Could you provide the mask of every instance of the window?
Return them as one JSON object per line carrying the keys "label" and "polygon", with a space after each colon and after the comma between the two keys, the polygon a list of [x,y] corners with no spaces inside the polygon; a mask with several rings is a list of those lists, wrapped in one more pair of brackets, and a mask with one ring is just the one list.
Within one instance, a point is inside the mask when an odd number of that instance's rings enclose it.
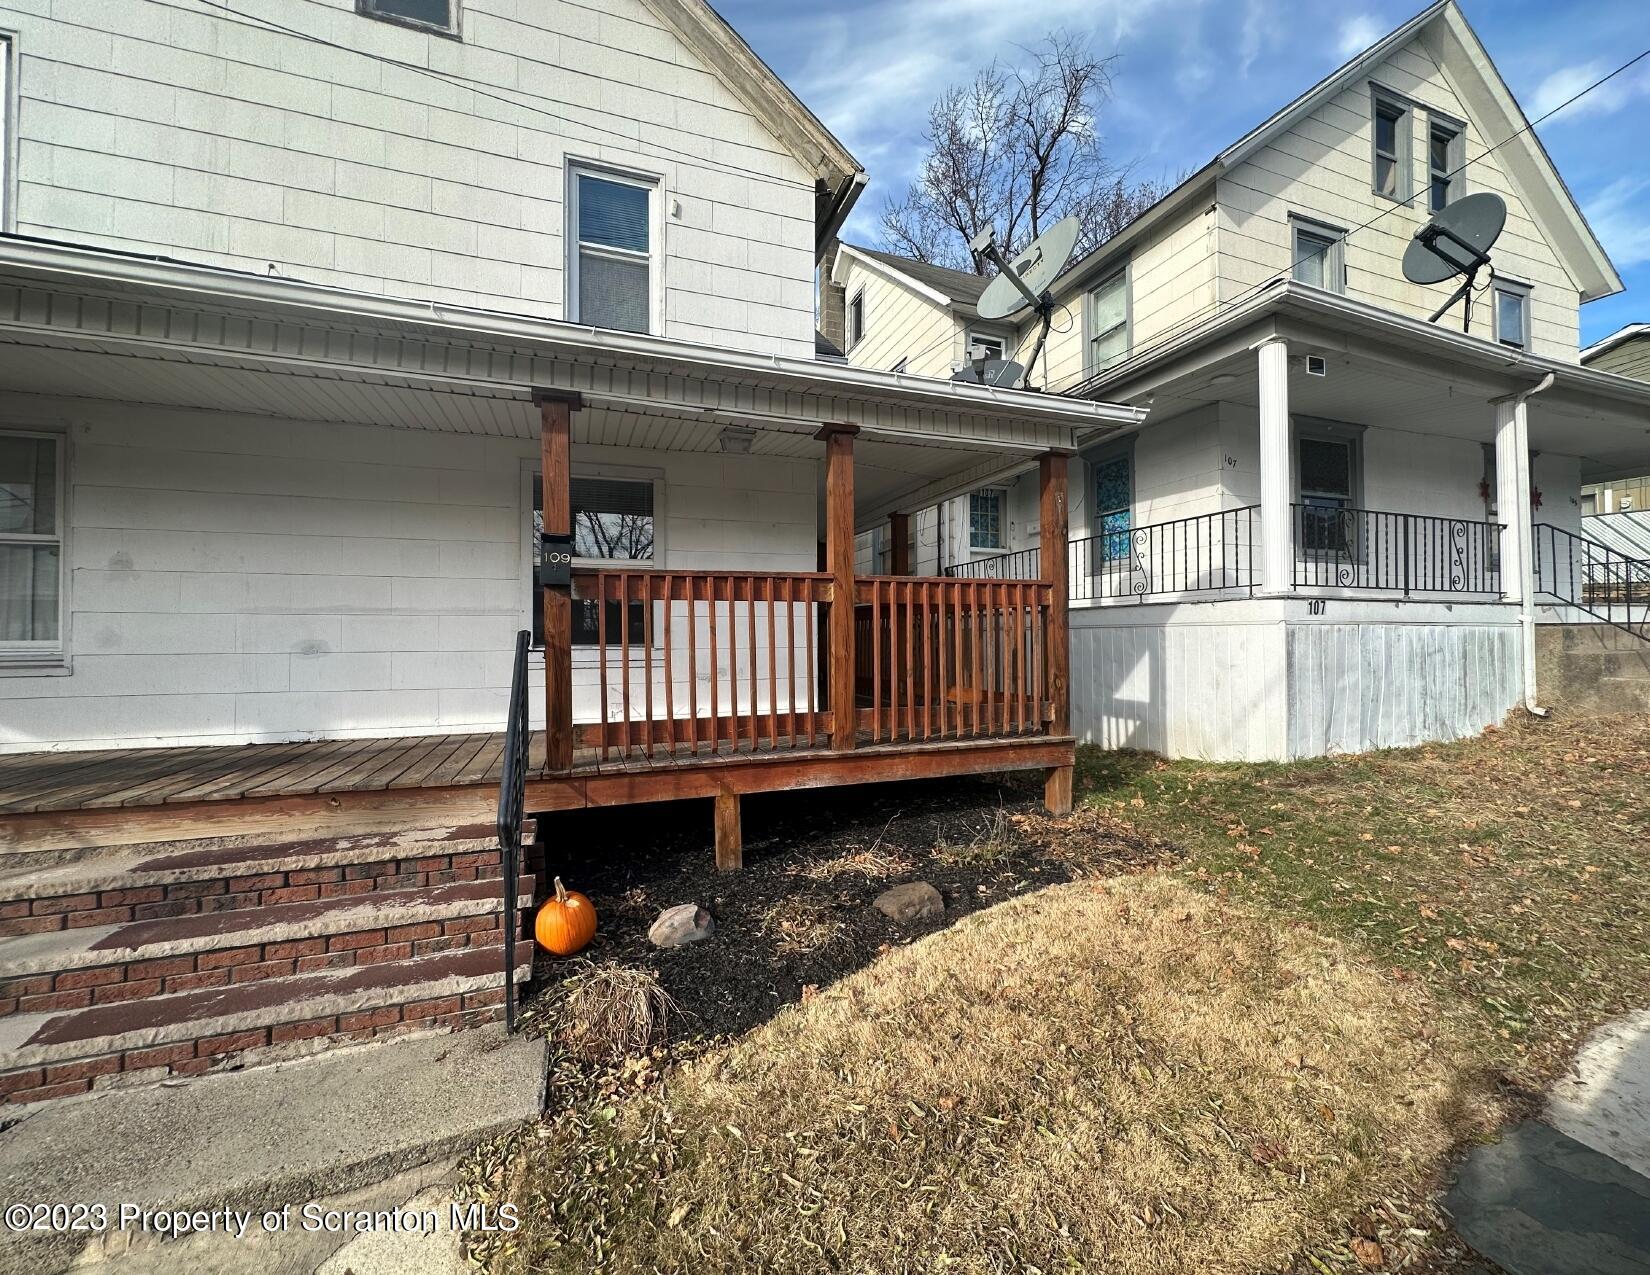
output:
{"label": "window", "polygon": [[1376,193],[1395,200],[1408,201],[1410,194],[1409,160],[1411,123],[1409,109],[1397,100],[1376,90],[1373,99],[1373,185]]}
{"label": "window", "polygon": [[865,334],[865,305],[863,288],[853,296],[848,305],[847,318],[847,336],[848,348],[851,349],[858,344]]}
{"label": "window", "polygon": [[29,664],[55,660],[62,652],[63,502],[63,443],[56,435],[0,434],[0,663]]}
{"label": "window", "polygon": [[907,370],[909,363],[909,358],[903,356],[894,364],[890,370],[893,373],[902,373]]}
{"label": "window", "polygon": [[1126,559],[1129,554],[1129,535],[1132,525],[1132,454],[1125,452],[1094,461],[1091,467],[1094,498],[1094,521],[1096,533],[1100,538],[1100,558],[1103,563]]}
{"label": "window", "polygon": [[971,357],[977,347],[984,347],[988,359],[1000,360],[1004,358],[1005,343],[1002,336],[983,332],[971,331],[966,337],[965,355]]}
{"label": "window", "polygon": [[1297,485],[1300,506],[1300,549],[1307,554],[1347,555],[1353,551],[1356,537],[1355,521],[1351,513],[1357,506],[1357,438],[1344,433],[1318,434],[1302,432],[1297,441]]}
{"label": "window", "polygon": [[572,173],[570,222],[576,236],[576,250],[571,255],[569,275],[570,319],[599,328],[644,333],[652,331],[653,299],[653,210],[656,182],[610,173],[573,169]]}
{"label": "window", "polygon": [[970,532],[970,548],[974,550],[1000,550],[1004,548],[1003,524],[1004,493],[1000,490],[984,489],[971,493],[969,498]]}
{"label": "window", "polygon": [[1493,323],[1494,339],[1503,345],[1526,351],[1530,344],[1530,286],[1497,278],[1492,286]]}
{"label": "window", "polygon": [[1461,196],[1465,175],[1457,171],[1464,167],[1463,144],[1463,132],[1458,125],[1439,119],[1432,119],[1429,130],[1429,210],[1436,213]]}
{"label": "window", "polygon": [[358,12],[375,18],[440,32],[453,33],[457,30],[456,11],[458,0],[358,0]]}
{"label": "window", "polygon": [[[653,481],[575,475],[569,482],[574,559],[587,562],[654,562],[656,545],[655,490]],[[542,478],[535,476],[533,484],[534,507],[532,621],[535,645],[543,645],[542,612],[538,596],[538,578],[541,561],[543,519]],[[599,643],[602,621],[595,601],[574,598],[572,620],[573,646],[593,646]],[[633,601],[624,620],[628,625],[630,643],[647,640],[643,603]],[[621,640],[621,604],[615,599],[607,604],[606,631],[610,645]]]}
{"label": "window", "polygon": [[1293,248],[1292,253],[1292,277],[1296,281],[1337,293],[1344,293],[1346,285],[1344,262],[1344,232],[1327,226],[1292,217]]}
{"label": "window", "polygon": [[1127,356],[1130,347],[1128,270],[1124,267],[1109,276],[1090,292],[1088,298],[1088,370],[1091,374],[1106,369]]}

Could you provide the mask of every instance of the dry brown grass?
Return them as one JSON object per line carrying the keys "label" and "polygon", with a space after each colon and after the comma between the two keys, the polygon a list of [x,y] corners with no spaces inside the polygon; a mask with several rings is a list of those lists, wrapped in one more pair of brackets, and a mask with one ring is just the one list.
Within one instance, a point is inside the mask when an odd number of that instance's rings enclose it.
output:
{"label": "dry brown grass", "polygon": [[1288,929],[1164,876],[1059,885],[982,912],[887,956],[724,1049],[669,1071],[663,1083],[616,1105],[604,1096],[562,1111],[526,1140],[507,1187],[528,1222],[500,1269],[515,1271],[736,1271],[967,1272],[1093,1270],[1123,1275],[1275,1271],[1369,1202],[1422,1175],[1488,1114],[1457,1028],[1417,983],[1388,980],[1306,929]]}
{"label": "dry brown grass", "polygon": [[875,881],[904,876],[913,871],[915,864],[910,856],[879,843],[835,858],[811,860],[798,865],[794,870],[796,876],[815,882],[831,883],[846,877]]}
{"label": "dry brown grass", "polygon": [[597,963],[586,961],[560,981],[552,994],[536,1012],[544,1019],[546,1033],[560,1050],[568,1056],[599,1063],[644,1050],[655,1041],[663,1039],[667,1022],[678,1010],[652,970],[613,962]]}
{"label": "dry brown grass", "polygon": [[803,897],[789,897],[778,902],[766,910],[761,919],[762,926],[780,953],[793,955],[816,952],[848,941],[850,931],[838,908],[825,901]]}

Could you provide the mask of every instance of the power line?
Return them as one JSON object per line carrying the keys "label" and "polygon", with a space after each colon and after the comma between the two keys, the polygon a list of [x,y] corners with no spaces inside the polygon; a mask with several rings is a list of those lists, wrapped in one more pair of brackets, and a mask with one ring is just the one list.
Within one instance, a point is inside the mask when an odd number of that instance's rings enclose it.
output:
{"label": "power line", "polygon": [[[453,72],[444,72],[339,43],[256,14],[238,12],[219,0],[194,0],[214,13],[207,15],[235,25],[273,30],[297,39],[415,74],[465,91],[515,109],[633,147],[676,158],[697,166],[746,177],[791,189],[809,189],[805,184],[628,135],[498,93],[495,85]],[[163,8],[184,10],[166,0],[149,0]]]}
{"label": "power line", "polygon": [[[1444,175],[1453,178],[1487,157],[1650,56],[1650,47],[1635,56],[1514,132]],[[1216,302],[1211,313],[1198,313],[1187,317],[1164,332],[1151,344],[1138,351],[1131,351],[1128,362],[1146,357],[1165,345],[1182,331],[1236,306],[1276,283],[1292,275],[1295,263],[1258,282],[1227,302]],[[1375,216],[1348,231],[1311,255],[1320,258],[1356,234],[1371,227],[1400,208],[1411,206],[1421,192],[1417,191],[1379,211]],[[1074,393],[1114,372],[1114,368],[1092,374],[1077,374],[1079,379],[1050,390],[1061,393]]]}

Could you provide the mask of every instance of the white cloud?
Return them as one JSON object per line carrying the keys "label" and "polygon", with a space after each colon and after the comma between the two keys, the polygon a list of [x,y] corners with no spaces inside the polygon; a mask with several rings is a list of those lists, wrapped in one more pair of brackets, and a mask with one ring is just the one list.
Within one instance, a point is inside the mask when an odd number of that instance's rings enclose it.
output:
{"label": "white cloud", "polygon": [[[1636,98],[1650,95],[1650,64],[1642,63],[1594,89],[1581,99],[1563,107],[1553,122],[1572,122],[1590,116],[1596,117],[1612,114],[1624,108]],[[1568,101],[1608,74],[1614,65],[1603,60],[1562,66],[1541,81],[1529,103],[1530,119],[1539,119]]]}
{"label": "white cloud", "polygon": [[1650,176],[1619,178],[1586,204],[1585,211],[1590,223],[1618,268],[1625,269],[1650,262]]}
{"label": "white cloud", "polygon": [[1341,23],[1336,51],[1340,59],[1345,61],[1362,52],[1382,38],[1386,31],[1372,14],[1361,13],[1349,17]]}

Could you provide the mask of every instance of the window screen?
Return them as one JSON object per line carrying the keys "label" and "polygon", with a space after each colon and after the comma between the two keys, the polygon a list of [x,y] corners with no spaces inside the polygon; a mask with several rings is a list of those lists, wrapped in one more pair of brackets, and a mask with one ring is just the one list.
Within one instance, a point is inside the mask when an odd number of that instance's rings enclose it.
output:
{"label": "window screen", "polygon": [[0,435],[0,643],[56,642],[60,640],[61,522],[58,498],[60,480],[61,446],[56,438],[24,435]]}
{"label": "window screen", "polygon": [[1129,352],[1127,271],[1117,271],[1090,293],[1090,371],[1102,370],[1121,360]]}
{"label": "window screen", "polygon": [[582,173],[575,175],[577,211],[577,321],[593,326],[624,331],[649,332],[651,325],[652,191],[645,185]]}
{"label": "window screen", "polygon": [[362,11],[373,16],[398,20],[450,31],[454,26],[454,0],[362,0]]}

